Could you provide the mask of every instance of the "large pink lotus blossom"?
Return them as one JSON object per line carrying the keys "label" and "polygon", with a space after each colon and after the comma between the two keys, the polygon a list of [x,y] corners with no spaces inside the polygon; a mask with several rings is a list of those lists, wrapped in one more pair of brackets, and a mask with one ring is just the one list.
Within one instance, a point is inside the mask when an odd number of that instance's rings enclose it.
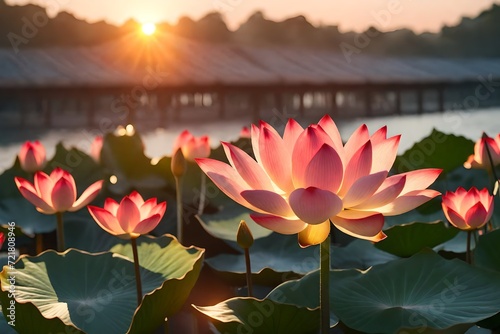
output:
{"label": "large pink lotus blossom", "polygon": [[96,136],[93,141],[90,148],[90,156],[97,162],[101,161],[100,160],[101,152],[103,144],[103,137],[101,136]]}
{"label": "large pink lotus blossom", "polygon": [[491,156],[494,167],[500,164],[500,133],[494,138],[484,136],[475,143],[474,150],[474,154],[469,156],[467,160],[464,164],[464,167],[468,169],[472,168],[487,169],[491,169],[491,163],[487,152],[486,145],[488,146]]}
{"label": "large pink lotus blossom", "polygon": [[101,180],[94,183],[85,190],[77,200],[77,188],[73,176],[68,172],[60,168],[56,168],[48,175],[40,171],[35,173],[34,178],[34,184],[20,177],[15,177],[15,182],[22,195],[36,207],[39,212],[47,214],[61,213],[67,211],[73,212],[82,208],[91,202],[98,194],[102,186],[103,181]]}
{"label": "large pink lotus blossom", "polygon": [[41,170],[45,167],[46,161],[46,152],[44,146],[37,140],[32,142],[26,141],[22,146],[20,150],[19,157],[20,164],[22,169],[27,172],[32,173]]}
{"label": "large pink lotus blossom", "polygon": [[164,214],[167,206],[166,202],[157,203],[157,198],[151,198],[145,202],[140,194],[135,191],[128,196],[124,196],[119,205],[115,200],[109,198],[105,200],[104,208],[89,205],[88,209],[91,215],[100,227],[109,233],[125,239],[135,238],[142,234],[146,234],[153,230],[158,225]]}
{"label": "large pink lotus blossom", "polygon": [[288,121],[282,138],[269,124],[261,121],[260,126],[252,126],[252,145],[256,161],[239,148],[227,143],[222,143],[230,165],[211,159],[197,159],[199,166],[223,192],[236,202],[256,212],[250,216],[255,222],[278,233],[299,235],[299,243],[304,246],[318,244],[326,239],[330,231],[330,221],[340,230],[352,236],[377,242],[386,237],[382,231],[385,216],[397,215],[409,211],[439,195],[437,191],[426,189],[440,174],[440,169],[427,169],[389,176],[389,171],[396,157],[400,136],[387,138],[387,128],[383,127],[370,136],[366,125],[359,126],[344,146],[336,125],[329,116],[325,116],[319,122],[304,129],[293,119]]}
{"label": "large pink lotus blossom", "polygon": [[477,188],[473,187],[468,191],[461,187],[460,187],[454,192],[447,192],[442,198],[442,207],[446,217],[452,225],[462,230],[472,230],[481,228],[490,220],[493,213],[494,203],[493,196],[491,196],[486,188],[479,191]]}
{"label": "large pink lotus blossom", "polygon": [[191,134],[188,130],[184,130],[177,138],[174,147],[173,152],[175,153],[180,147],[186,160],[191,161],[195,161],[196,158],[205,158],[209,156],[211,150],[210,146],[209,137],[207,136],[196,137]]}

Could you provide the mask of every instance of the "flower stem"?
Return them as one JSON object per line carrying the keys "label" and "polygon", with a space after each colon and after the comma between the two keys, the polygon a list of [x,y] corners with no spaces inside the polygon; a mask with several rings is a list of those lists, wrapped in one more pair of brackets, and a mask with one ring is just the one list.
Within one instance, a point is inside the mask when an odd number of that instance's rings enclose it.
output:
{"label": "flower stem", "polygon": [[198,213],[197,211],[198,216],[202,215],[204,210],[206,198],[206,175],[203,171],[201,174],[200,194],[200,198],[199,202]]}
{"label": "flower stem", "polygon": [[[490,162],[491,171],[496,183],[496,180],[500,180],[500,179],[496,173],[495,166],[492,157],[491,153],[490,148],[487,142],[485,142],[485,146],[489,162]],[[483,133],[483,137],[487,137],[486,134]]]}
{"label": "flower stem", "polygon": [[142,286],[140,273],[139,260],[138,255],[136,238],[131,238],[131,242],[134,260],[135,275],[136,279],[137,299],[138,307],[141,303],[142,299]]}
{"label": "flower stem", "polygon": [[251,265],[249,248],[244,248],[245,259],[246,267],[246,279],[247,283],[248,297],[253,297],[253,287],[251,273]]}
{"label": "flower stem", "polygon": [[472,264],[471,247],[471,235],[472,231],[467,231],[467,239],[466,256],[466,262],[470,264]]}
{"label": "flower stem", "polygon": [[39,233],[36,233],[35,236],[36,251],[36,255],[40,254],[43,250],[43,234]]}
{"label": "flower stem", "polygon": [[178,240],[182,245],[183,241],[183,213],[182,192],[182,181],[181,177],[175,177],[176,189],[177,212],[177,236]]}
{"label": "flower stem", "polygon": [[65,249],[64,229],[63,218],[62,212],[58,212],[56,213],[57,221],[57,248],[59,252],[63,252]]}
{"label": "flower stem", "polygon": [[330,235],[320,244],[320,322],[321,334],[328,334],[330,326],[330,301],[329,290],[330,260]]}

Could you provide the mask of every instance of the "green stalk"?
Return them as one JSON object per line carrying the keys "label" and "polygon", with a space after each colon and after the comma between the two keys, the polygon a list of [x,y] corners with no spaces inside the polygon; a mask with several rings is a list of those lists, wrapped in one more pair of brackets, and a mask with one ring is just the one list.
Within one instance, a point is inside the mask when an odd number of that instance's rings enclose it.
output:
{"label": "green stalk", "polygon": [[467,239],[466,256],[466,262],[470,264],[472,264],[471,247],[471,232],[473,232],[469,230],[468,232],[467,230]]}
{"label": "green stalk", "polygon": [[136,282],[137,295],[137,299],[138,307],[141,303],[142,299],[142,286],[140,273],[139,260],[138,255],[136,238],[131,238],[132,250],[133,251],[134,263]]}
{"label": "green stalk", "polygon": [[206,197],[206,175],[203,171],[201,174],[200,194],[200,197],[198,211],[197,213],[199,217],[200,216],[202,215],[204,210]]}
{"label": "green stalk", "polygon": [[250,257],[249,248],[244,248],[245,259],[246,267],[246,276],[248,293],[248,297],[253,297],[253,289],[251,273],[251,264]]}
{"label": "green stalk", "polygon": [[36,255],[40,254],[43,250],[43,234],[39,233],[36,233],[35,235],[36,251]]}
{"label": "green stalk", "polygon": [[63,252],[65,249],[64,229],[63,218],[62,212],[58,212],[56,213],[57,221],[57,248],[59,252]]}
{"label": "green stalk", "polygon": [[[485,146],[486,150],[491,169],[491,172],[493,176],[494,180],[492,193],[494,192],[495,184],[496,182],[500,182],[500,179],[496,172],[491,153],[488,143],[486,141]],[[484,133],[483,132],[483,137],[487,137],[488,136]]]}
{"label": "green stalk", "polygon": [[178,240],[182,245],[183,241],[183,214],[182,193],[182,183],[181,185],[182,178],[180,177],[175,177],[176,189],[177,212],[177,236]]}
{"label": "green stalk", "polygon": [[330,305],[329,286],[330,264],[330,235],[320,244],[320,324],[321,334],[328,334],[330,326]]}

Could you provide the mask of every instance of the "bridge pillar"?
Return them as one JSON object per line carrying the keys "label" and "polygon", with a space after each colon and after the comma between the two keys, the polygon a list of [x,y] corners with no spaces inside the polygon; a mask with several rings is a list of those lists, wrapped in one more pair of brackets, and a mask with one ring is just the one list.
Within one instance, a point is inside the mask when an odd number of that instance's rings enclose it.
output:
{"label": "bridge pillar", "polygon": [[276,92],[274,95],[275,104],[275,108],[276,108],[279,114],[283,113],[284,101],[284,96],[282,92]]}
{"label": "bridge pillar", "polygon": [[365,106],[366,116],[370,116],[369,117],[373,115],[372,102],[372,93],[371,89],[367,88],[364,93],[364,102]]}
{"label": "bridge pillar", "polygon": [[337,92],[336,90],[332,90],[330,95],[331,101],[330,111],[330,115],[334,120],[338,115],[338,108],[337,101],[336,96],[337,98]]}
{"label": "bridge pillar", "polygon": [[402,113],[401,93],[401,92],[399,89],[395,91],[396,96],[395,107],[395,111],[397,115],[401,115]]}
{"label": "bridge pillar", "polygon": [[259,93],[254,93],[251,98],[252,112],[252,114],[253,122],[256,123],[259,121],[260,117],[260,100],[261,98]]}
{"label": "bridge pillar", "polygon": [[305,93],[304,92],[300,92],[299,95],[299,113],[300,117],[304,117],[305,113],[304,101],[304,97]]}
{"label": "bridge pillar", "polygon": [[218,106],[218,113],[219,119],[223,119],[225,118],[226,110],[226,95],[224,91],[220,90],[217,94]]}
{"label": "bridge pillar", "polygon": [[421,88],[417,88],[417,113],[419,114],[423,114],[424,110],[423,99],[423,89]]}
{"label": "bridge pillar", "polygon": [[439,112],[443,112],[445,111],[444,98],[444,88],[445,87],[441,86],[437,88],[438,94],[438,106]]}
{"label": "bridge pillar", "polygon": [[180,98],[179,94],[175,94],[172,98],[173,114],[173,120],[177,122],[178,121],[180,120]]}
{"label": "bridge pillar", "polygon": [[46,98],[42,98],[40,102],[42,104],[40,105],[42,114],[44,117],[44,123],[45,127],[50,128],[52,125],[52,115],[51,104],[49,99],[45,97]]}
{"label": "bridge pillar", "polygon": [[171,95],[166,93],[167,92],[159,92],[157,95],[157,106],[159,114],[159,119],[161,126],[167,126],[168,120],[168,109],[171,104],[172,95],[171,97]]}

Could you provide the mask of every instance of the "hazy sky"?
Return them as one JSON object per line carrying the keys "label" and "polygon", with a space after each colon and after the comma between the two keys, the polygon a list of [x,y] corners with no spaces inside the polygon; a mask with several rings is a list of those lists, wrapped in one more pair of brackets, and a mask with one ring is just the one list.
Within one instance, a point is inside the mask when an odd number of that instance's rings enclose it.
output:
{"label": "hazy sky", "polygon": [[226,20],[230,28],[234,29],[252,13],[258,10],[262,10],[268,18],[278,20],[300,14],[305,15],[311,22],[338,25],[342,31],[351,30],[361,31],[370,26],[375,26],[381,30],[391,30],[403,27],[411,28],[418,32],[427,31],[437,31],[444,25],[456,25],[462,16],[475,16],[494,3],[500,3],[500,0],[307,0],[165,0],[7,0],[7,4],[24,4],[29,2],[38,4],[48,8],[51,15],[62,10],[70,12],[76,16],[91,21],[105,20],[111,23],[120,24],[130,18],[143,22],[151,21],[155,22],[166,21],[174,23],[182,16],[189,16],[195,19],[200,18],[208,12],[216,10],[223,12]]}

